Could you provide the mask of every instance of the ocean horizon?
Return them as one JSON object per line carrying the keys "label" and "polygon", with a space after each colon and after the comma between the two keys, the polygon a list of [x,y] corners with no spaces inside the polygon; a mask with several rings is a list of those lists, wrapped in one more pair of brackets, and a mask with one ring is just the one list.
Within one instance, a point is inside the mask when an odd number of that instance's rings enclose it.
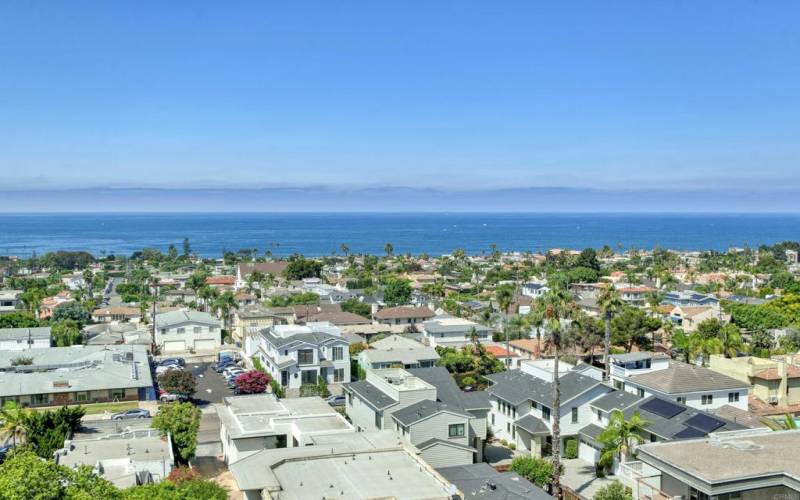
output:
{"label": "ocean horizon", "polygon": [[395,253],[440,255],[461,248],[472,254],[488,252],[494,244],[499,251],[541,252],[553,248],[580,249],[607,245],[615,249],[663,247],[678,250],[725,250],[731,247],[755,246],[800,239],[800,213],[565,213],[519,212],[347,212],[325,213],[231,212],[227,213],[179,212],[84,213],[0,213],[0,254],[26,256],[58,250],[86,250],[98,256],[113,254],[127,255],[147,247],[166,250],[171,243],[180,249],[183,238],[188,238],[193,251],[204,257],[220,256],[223,252],[256,248],[261,255],[268,251],[277,257],[300,253],[311,256],[331,255],[345,243],[352,253],[384,254],[385,243],[392,243]]}

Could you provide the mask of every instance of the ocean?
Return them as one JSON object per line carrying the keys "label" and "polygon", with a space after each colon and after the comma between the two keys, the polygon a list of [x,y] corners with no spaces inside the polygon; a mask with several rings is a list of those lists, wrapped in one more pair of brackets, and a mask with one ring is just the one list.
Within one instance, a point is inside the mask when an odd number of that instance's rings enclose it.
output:
{"label": "ocean", "polygon": [[342,243],[347,244],[351,252],[383,254],[385,243],[392,243],[395,253],[440,255],[461,247],[470,253],[488,252],[494,243],[500,251],[542,251],[555,247],[573,249],[608,245],[614,248],[652,248],[656,246],[684,250],[724,250],[730,247],[755,246],[800,238],[800,214],[556,214],[534,213],[409,213],[396,214],[330,213],[323,214],[295,213],[176,213],[94,214],[0,214],[0,254],[26,256],[57,250],[85,250],[97,255],[130,254],[147,246],[166,250],[171,243],[181,250],[182,239],[188,238],[193,251],[205,256],[220,256],[224,251],[255,247],[260,255],[268,251],[277,256],[299,252],[313,257],[338,252]]}

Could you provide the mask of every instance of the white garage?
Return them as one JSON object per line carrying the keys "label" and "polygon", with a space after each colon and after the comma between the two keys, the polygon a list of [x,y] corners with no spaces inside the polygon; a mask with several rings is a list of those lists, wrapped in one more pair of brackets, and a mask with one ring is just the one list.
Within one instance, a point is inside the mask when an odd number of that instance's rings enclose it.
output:
{"label": "white garage", "polygon": [[163,343],[162,350],[164,352],[182,352],[186,350],[185,341],[181,340],[174,340],[172,341],[166,341]]}
{"label": "white garage", "polygon": [[194,343],[194,351],[214,351],[219,344],[213,339],[197,339]]}
{"label": "white garage", "polygon": [[601,427],[595,424],[591,424],[581,429],[579,437],[580,439],[578,454],[580,459],[593,464],[596,464],[600,458],[602,451],[602,445],[596,438],[605,430]]}

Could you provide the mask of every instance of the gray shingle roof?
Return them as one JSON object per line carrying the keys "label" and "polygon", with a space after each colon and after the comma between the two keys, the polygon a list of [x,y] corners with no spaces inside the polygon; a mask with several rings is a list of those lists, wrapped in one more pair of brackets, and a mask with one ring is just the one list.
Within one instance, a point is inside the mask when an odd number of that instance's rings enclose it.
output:
{"label": "gray shingle roof", "polygon": [[29,338],[35,339],[50,338],[51,331],[51,327],[34,327],[32,328],[0,328],[0,340],[25,340]]}
{"label": "gray shingle roof", "polygon": [[[676,435],[687,429],[686,421],[697,415],[705,415],[712,416],[709,413],[674,402],[670,402],[685,409],[671,418],[665,418],[642,408],[642,406],[654,399],[663,399],[656,396],[650,396],[629,407],[623,411],[626,419],[629,419],[635,412],[639,412],[641,417],[650,423],[644,428],[648,431],[664,439],[681,439]],[[746,427],[718,416],[712,417],[721,421],[724,425],[716,429],[716,432],[722,431],[746,429]]]}
{"label": "gray shingle roof", "polygon": [[430,439],[416,445],[419,450],[424,450],[428,448],[437,444],[441,444],[447,446],[458,448],[463,450],[475,452],[476,451],[474,448],[452,441],[435,438]]}
{"label": "gray shingle roof", "polygon": [[441,402],[428,400],[422,400],[395,412],[391,415],[401,424],[407,426],[442,412],[447,412],[455,414],[467,419],[473,416],[461,409]]}
{"label": "gray shingle roof", "polygon": [[261,331],[261,333],[271,344],[277,348],[281,348],[288,345],[296,343],[305,343],[317,346],[327,342],[331,342],[340,341],[346,343],[349,341],[340,337],[325,333],[320,332],[304,333],[300,333],[285,337],[279,337],[272,334],[266,329]]}
{"label": "gray shingle roof", "polygon": [[[465,500],[551,500],[551,496],[537,486],[513,472],[499,472],[485,462],[467,465],[449,467],[437,469],[439,473],[465,494]],[[494,488],[487,486],[493,484]]]}
{"label": "gray shingle roof", "polygon": [[549,435],[550,431],[543,421],[531,414],[528,414],[514,422],[514,425],[532,434],[545,434]]}
{"label": "gray shingle roof", "polygon": [[220,327],[220,321],[209,313],[185,309],[181,309],[164,313],[156,314],[156,324],[157,328],[167,328],[171,326],[186,323],[198,323]]}
{"label": "gray shingle roof", "polygon": [[624,391],[619,390],[615,390],[591,402],[590,405],[599,409],[605,412],[609,412],[615,409],[624,409],[636,403],[641,399],[638,395]]}
{"label": "gray shingle roof", "polygon": [[448,371],[443,367],[431,367],[429,368],[423,368],[409,369],[408,371],[413,375],[436,387],[437,391],[437,399],[442,402],[458,407],[465,410],[473,410],[490,409],[489,394],[485,391],[465,392],[460,389]]}
{"label": "gray shingle roof", "polygon": [[669,368],[631,376],[627,379],[633,383],[667,394],[677,394],[693,392],[733,389],[749,389],[749,384],[700,366],[675,362],[670,362]]}
{"label": "gray shingle roof", "polygon": [[[539,403],[552,408],[553,398],[553,383],[543,380],[518,370],[510,370],[505,372],[489,375],[485,378],[490,380],[493,385],[487,389],[489,393],[512,404],[517,405],[529,400]],[[603,383],[575,372],[570,372],[560,377],[561,402],[562,406],[575,397]]]}
{"label": "gray shingle roof", "polygon": [[364,380],[343,384],[344,391],[351,391],[355,393],[376,409],[380,411],[395,405],[397,402],[374,386],[365,380]]}
{"label": "gray shingle roof", "polygon": [[579,434],[584,440],[593,444],[599,444],[598,437],[605,429],[595,424],[590,424],[580,430]]}

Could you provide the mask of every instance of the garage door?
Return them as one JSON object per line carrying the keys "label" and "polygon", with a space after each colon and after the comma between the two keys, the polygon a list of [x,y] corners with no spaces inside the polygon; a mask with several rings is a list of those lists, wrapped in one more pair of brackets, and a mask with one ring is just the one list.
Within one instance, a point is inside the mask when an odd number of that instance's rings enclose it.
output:
{"label": "garage door", "polygon": [[600,456],[600,451],[585,442],[581,441],[579,447],[579,458],[587,462],[595,464],[599,460]]}
{"label": "garage door", "polygon": [[194,344],[194,349],[197,351],[213,351],[217,347],[217,343],[211,339],[207,339],[205,340],[196,340]]}
{"label": "garage door", "polygon": [[180,352],[185,351],[185,341],[182,340],[178,341],[165,341],[163,345],[162,352]]}

